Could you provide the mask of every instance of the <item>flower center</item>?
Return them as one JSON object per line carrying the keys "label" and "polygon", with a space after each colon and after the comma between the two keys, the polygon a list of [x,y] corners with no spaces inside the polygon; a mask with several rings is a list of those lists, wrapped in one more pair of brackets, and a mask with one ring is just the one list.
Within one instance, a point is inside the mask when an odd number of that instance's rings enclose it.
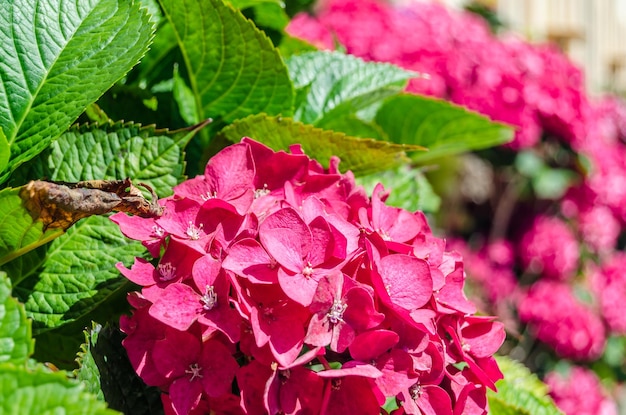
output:
{"label": "flower center", "polygon": [[200,230],[201,230],[203,226],[201,223],[199,227],[196,227],[194,223],[191,221],[189,221],[189,225],[186,231],[187,236],[192,240],[198,240],[200,237]]}
{"label": "flower center", "polygon": [[165,230],[159,226],[157,225],[153,225],[152,230],[153,230],[153,234],[160,238],[164,236],[165,232]]}
{"label": "flower center", "polygon": [[422,389],[420,384],[418,383],[416,383],[409,388],[409,392],[411,396],[412,399],[415,400],[419,399],[422,393]]}
{"label": "flower center", "polygon": [[201,298],[201,302],[203,303],[203,310],[209,311],[216,307],[218,302],[217,294],[215,293],[214,286],[207,285],[205,293]]}
{"label": "flower center", "polygon": [[257,199],[262,197],[265,196],[270,193],[269,189],[267,188],[267,184],[264,184],[262,189],[255,189],[254,192],[254,199]]}
{"label": "flower center", "polygon": [[343,319],[343,314],[347,307],[347,304],[343,303],[341,299],[335,299],[327,315],[329,320],[332,324],[336,324],[340,322],[344,322]]}
{"label": "flower center", "polygon": [[390,236],[386,231],[382,229],[378,229],[377,231],[382,238],[383,240],[387,241],[391,241],[391,237]]}
{"label": "flower center", "polygon": [[158,270],[160,274],[163,281],[168,281],[174,278],[175,276],[176,268],[172,264],[168,262],[169,263],[160,263],[158,266]]}
{"label": "flower center", "polygon": [[466,353],[470,352],[471,348],[471,345],[467,343],[463,342],[462,345],[462,350]]}
{"label": "flower center", "polygon": [[281,384],[285,385],[284,384],[289,380],[291,374],[289,369],[285,369],[278,372],[278,376],[280,380]]}
{"label": "flower center", "polygon": [[309,278],[311,277],[313,273],[313,269],[311,264],[309,263],[311,262],[307,262],[306,266],[303,268],[302,273],[305,278]]}
{"label": "flower center", "polygon": [[196,363],[189,365],[189,369],[185,370],[185,374],[186,373],[191,375],[191,378],[189,380],[190,382],[194,380],[196,378],[201,378],[204,376],[200,374],[201,369],[203,368],[199,367],[197,363]]}
{"label": "flower center", "polygon": [[210,192],[212,191],[208,191],[204,194],[201,194],[200,196],[203,201],[207,201],[211,199],[217,198],[217,193],[216,191]]}

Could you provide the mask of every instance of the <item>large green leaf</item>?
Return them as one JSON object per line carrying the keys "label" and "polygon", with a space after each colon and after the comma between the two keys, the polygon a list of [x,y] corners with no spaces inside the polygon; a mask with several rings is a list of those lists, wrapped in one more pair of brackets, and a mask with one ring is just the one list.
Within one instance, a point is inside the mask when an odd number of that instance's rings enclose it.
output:
{"label": "large green leaf", "polygon": [[562,415],[562,413],[547,394],[547,386],[543,383],[523,365],[506,357],[497,357],[498,364],[505,377],[496,383],[498,391],[488,390],[488,398],[490,413],[496,415]]}
{"label": "large green leaf", "polygon": [[[23,301],[30,316],[34,319],[36,332],[56,327],[86,316],[109,299],[116,291],[128,289],[114,265],[121,261],[128,265],[145,251],[139,243],[132,242],[123,237],[116,226],[105,217],[93,216],[79,222],[51,244],[42,262],[40,252],[31,253],[33,263],[38,261],[43,265],[36,271],[31,270],[14,288],[15,294]],[[172,187],[183,179],[183,147],[199,128],[171,133],[167,131],[133,124],[116,123],[100,127],[89,125],[72,128],[51,146],[50,152],[38,162],[46,166],[44,170],[52,179],[69,182],[87,180],[128,177],[151,184],[161,196],[172,194]]]}
{"label": "large green leaf", "polygon": [[4,130],[11,152],[10,164],[0,174],[0,182],[5,181],[11,171],[43,150],[66,129],[79,116],[86,106],[93,102],[136,64],[148,48],[153,32],[153,26],[146,11],[137,3],[127,0],[88,0],[70,3],[58,0],[43,3],[26,0],[0,1],[0,44],[3,48],[0,63],[0,127]]}
{"label": "large green leaf", "polygon": [[323,127],[332,120],[354,114],[358,111],[399,92],[404,88],[408,80],[420,75],[386,63],[366,62],[356,57],[336,52],[318,51],[294,55],[288,59],[287,64],[297,93],[296,106],[294,117],[298,121]]}
{"label": "large green leaf", "polygon": [[33,352],[33,341],[31,335],[31,322],[26,317],[25,307],[15,299],[11,297],[11,286],[10,281],[4,272],[0,272],[0,363],[11,362],[9,363],[20,364],[25,363],[28,358]]}
{"label": "large green leaf", "polygon": [[7,138],[1,127],[0,130],[0,172],[4,171],[8,165],[10,158],[10,146],[8,142]]}
{"label": "large green leaf", "polygon": [[64,372],[51,373],[39,368],[32,370],[7,364],[0,364],[0,414],[38,415],[45,414],[90,415],[114,415],[120,413],[106,408],[106,404],[98,400],[92,395],[85,392],[83,387],[80,383],[68,380]]}
{"label": "large green leaf", "polygon": [[385,170],[406,162],[407,158],[404,152],[419,150],[419,147],[393,144],[386,142],[348,136],[343,133],[325,130],[284,117],[271,117],[264,114],[258,114],[235,122],[221,131],[220,135],[233,142],[239,142],[243,136],[247,136],[263,143],[276,150],[287,150],[291,144],[301,144],[303,149],[308,156],[317,160],[327,167],[331,156],[338,156],[341,160],[341,170],[352,170],[357,176]]}
{"label": "large green leaf", "polygon": [[[83,180],[112,179],[130,177],[141,181],[151,186],[162,196],[171,195],[173,187],[183,179],[184,159],[183,148],[198,128],[173,133],[166,130],[157,130],[152,126],[145,127],[135,124],[114,123],[100,126],[92,125],[74,126],[54,143],[46,153],[30,164],[31,169],[52,180],[75,182]],[[44,229],[44,225],[39,219],[35,220],[24,205],[24,194],[20,195],[22,188],[0,190],[0,266],[61,235],[64,231],[59,228]],[[26,262],[34,263],[37,253]],[[20,278],[21,274],[15,273],[12,277]]]}
{"label": "large green leaf", "polygon": [[112,123],[114,124],[74,126],[53,144],[49,154],[42,162],[46,164],[44,174],[54,180],[73,182],[84,180],[131,178],[136,181],[144,182],[152,187],[162,197],[172,194],[172,188],[184,179],[184,147],[195,133],[206,124],[202,124],[192,129],[173,132],[148,126],[130,123]]}
{"label": "large green leaf", "polygon": [[34,333],[57,327],[80,318],[91,312],[113,295],[116,290],[125,288],[126,280],[120,277],[115,265],[119,260],[130,266],[135,256],[143,255],[145,250],[139,243],[128,240],[120,233],[116,225],[107,218],[99,216],[92,216],[69,228],[66,234],[51,243],[44,262],[38,273],[27,277],[14,287],[13,292],[24,304],[29,315],[34,321]]}
{"label": "large green leaf", "polygon": [[190,87],[195,97],[199,120],[211,117],[220,117],[227,122],[260,112],[288,115],[292,112],[293,98],[293,88],[285,66],[278,52],[264,33],[258,29],[237,10],[220,0],[159,0],[176,34],[189,77]]}
{"label": "large green leaf", "polygon": [[423,162],[437,158],[467,151],[481,149],[505,143],[513,138],[513,130],[504,124],[493,122],[483,116],[460,107],[441,100],[416,95],[402,94],[388,99],[376,114],[375,121],[385,132],[391,141],[397,143],[418,145],[426,147],[429,151],[421,153],[414,153],[411,157],[416,161]]}

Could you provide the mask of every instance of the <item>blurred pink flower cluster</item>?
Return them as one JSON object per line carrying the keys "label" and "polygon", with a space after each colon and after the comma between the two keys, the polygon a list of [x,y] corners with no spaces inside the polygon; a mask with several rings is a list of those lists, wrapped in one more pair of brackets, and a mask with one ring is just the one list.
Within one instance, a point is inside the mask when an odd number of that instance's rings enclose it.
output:
{"label": "blurred pink flower cluster", "polygon": [[590,415],[617,415],[618,411],[616,405],[611,399],[607,397],[598,378],[593,371],[579,367],[574,367],[567,373],[552,372],[547,375],[545,380],[551,391],[551,395],[559,407],[567,414]]}
{"label": "blurred pink flower cluster", "polygon": [[[579,364],[591,363],[603,355],[608,336],[626,336],[626,272],[626,256],[619,252],[619,238],[626,227],[626,105],[616,97],[591,98],[585,90],[583,72],[554,46],[532,44],[510,34],[493,35],[483,20],[474,14],[446,9],[441,3],[417,2],[388,3],[371,0],[329,0],[312,16],[303,14],[294,19],[288,29],[291,34],[308,40],[323,48],[333,48],[337,41],[350,53],[368,60],[390,62],[429,76],[411,80],[407,91],[446,99],[517,127],[516,137],[508,149],[530,151],[544,158],[548,147],[559,146],[571,155],[566,167],[577,178],[564,195],[547,209],[545,202],[530,201],[517,210],[503,239],[486,237],[490,230],[476,230],[471,245],[461,240],[448,241],[449,246],[462,253],[469,279],[471,298],[481,309],[498,315],[514,336],[522,336],[525,329],[554,352],[557,357],[574,360]],[[555,374],[548,377],[555,399],[567,413],[615,413],[600,409],[600,385],[597,379],[577,382],[574,378],[593,378],[593,372],[574,365],[571,381],[558,380]],[[576,407],[577,397],[592,395],[587,406]],[[580,385],[588,385],[592,394]]]}
{"label": "blurred pink flower cluster", "polygon": [[472,14],[453,11],[438,3],[420,2],[405,2],[397,5],[371,0],[330,0],[313,16],[301,14],[294,18],[287,29],[290,34],[310,41],[319,47],[332,49],[336,40],[344,46],[347,52],[367,60],[389,62],[425,75],[410,82],[408,91],[447,99],[487,115],[494,119],[517,127],[515,140],[509,145],[516,149],[532,146],[540,140],[542,132],[553,133],[570,142],[585,136],[590,109],[589,101],[585,92],[583,73],[555,48],[549,45],[538,46],[530,44],[514,36],[498,37],[491,34],[484,20]]}
{"label": "blurred pink flower cluster", "polygon": [[465,277],[461,255],[445,251],[445,242],[433,236],[424,215],[385,205],[384,187],[378,185],[370,199],[349,173],[339,174],[338,159],[332,159],[327,170],[293,146],[290,153],[276,152],[246,137],[241,143],[225,148],[208,162],[204,174],[175,186],[174,195],[161,201],[165,214],[156,220],[118,214],[111,217],[126,236],[141,241],[156,260],[137,259],[130,269],[118,263],[121,273],[142,288],[128,297],[135,311],[121,320],[122,329],[127,335],[123,343],[135,369],[147,384],[161,388],[167,413],[318,414],[379,414],[384,404],[395,403],[394,414],[486,414],[486,392],[502,376],[492,355],[500,348],[505,336],[502,324],[487,316],[474,316],[475,308],[462,293]]}

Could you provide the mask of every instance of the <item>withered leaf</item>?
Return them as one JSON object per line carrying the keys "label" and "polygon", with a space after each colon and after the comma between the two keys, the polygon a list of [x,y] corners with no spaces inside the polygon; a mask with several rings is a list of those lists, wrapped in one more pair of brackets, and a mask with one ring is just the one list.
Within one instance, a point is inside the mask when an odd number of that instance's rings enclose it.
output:
{"label": "withered leaf", "polygon": [[44,230],[56,228],[67,229],[80,219],[95,215],[100,215],[115,211],[124,212],[144,217],[153,217],[162,215],[162,207],[158,204],[155,192],[148,186],[142,183],[137,184],[148,190],[152,196],[151,200],[145,199],[139,188],[132,184],[131,179],[127,178],[123,180],[101,180],[83,181],[74,183],[33,180],[21,188],[20,195],[25,207],[33,218],[43,222]]}

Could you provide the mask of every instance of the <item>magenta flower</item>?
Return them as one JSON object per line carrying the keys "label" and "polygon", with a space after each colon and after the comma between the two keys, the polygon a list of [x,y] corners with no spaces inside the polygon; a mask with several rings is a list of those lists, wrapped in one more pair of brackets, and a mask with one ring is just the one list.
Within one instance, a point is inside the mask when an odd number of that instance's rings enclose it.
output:
{"label": "magenta flower", "polygon": [[170,383],[168,391],[174,407],[178,414],[186,414],[198,404],[204,392],[210,397],[218,397],[229,392],[231,384],[238,366],[228,349],[217,340],[209,340],[202,342],[190,333],[169,329],[164,339],[155,342],[153,350],[153,356],[157,369]]}
{"label": "magenta flower", "polygon": [[218,198],[234,206],[240,214],[246,213],[254,198],[254,186],[255,168],[250,148],[247,143],[240,143],[228,147],[214,157],[207,163],[204,174],[195,178],[186,181],[173,188],[176,195],[192,199],[201,204],[208,200]]}
{"label": "magenta flower", "polygon": [[268,343],[276,362],[283,366],[287,366],[297,358],[304,344],[305,331],[304,326],[311,313],[299,304],[285,297],[277,286],[257,285],[259,286],[250,285],[243,294],[243,300],[249,304],[249,320],[256,342],[256,347],[261,347]]}
{"label": "magenta flower", "polygon": [[546,281],[539,281],[533,285],[520,303],[518,308],[521,321],[529,324],[535,335],[538,339],[552,347],[559,356],[579,360],[593,360],[599,357],[604,349],[606,338],[605,329],[599,317],[589,308],[575,298],[570,287],[561,283]]}
{"label": "magenta flower", "polygon": [[364,330],[370,329],[382,323],[385,316],[375,310],[372,290],[367,290],[365,286],[344,276],[339,270],[326,276],[319,282],[317,290],[309,309],[314,314],[311,318],[304,342],[314,346],[330,346],[331,350],[341,353],[354,341],[355,335]]}
{"label": "magenta flower", "polygon": [[[249,139],[212,160],[203,175],[175,187],[175,195],[162,202],[166,212],[158,220],[114,216],[126,234],[142,241],[158,260],[151,262],[138,258],[130,269],[117,265],[124,276],[141,286],[141,292],[129,295],[134,315],[122,318],[121,327],[128,337],[123,341],[135,370],[151,385],[159,387],[167,414],[236,413],[252,414],[281,413],[315,414],[378,413],[387,399],[394,399],[407,413],[446,414],[486,409],[485,386],[491,386],[501,375],[491,357],[502,337],[501,327],[487,317],[471,317],[474,308],[463,295],[464,276],[460,254],[444,252],[446,242],[432,235],[424,215],[385,206],[382,193],[369,199],[350,174],[340,174],[336,157],[325,170],[319,162],[307,158],[298,145],[291,148],[292,154],[277,153]],[[456,365],[468,365],[461,373]]]}
{"label": "magenta flower", "polygon": [[[519,248],[519,253],[525,268],[544,277],[557,280],[567,280],[573,276],[578,266],[579,252],[578,243],[573,233],[564,222],[555,217],[547,217],[543,216],[535,219],[531,227],[523,236]],[[560,241],[556,245],[554,241]]]}
{"label": "magenta flower", "polygon": [[346,241],[336,240],[330,226],[323,218],[319,217],[308,225],[293,208],[284,208],[267,217],[260,225],[259,234],[260,241],[267,251],[276,261],[280,266],[278,273],[278,280],[281,287],[287,296],[293,300],[305,306],[311,304],[316,291],[319,280],[337,266],[343,258],[337,258],[333,256],[336,244]]}
{"label": "magenta flower", "polygon": [[565,374],[554,372],[549,372],[544,380],[550,389],[550,394],[559,408],[567,415],[618,415],[618,410],[615,402],[608,397],[597,375],[592,371],[582,367],[574,366]]}
{"label": "magenta flower", "polygon": [[218,330],[225,334],[232,343],[239,342],[241,317],[237,311],[230,306],[230,282],[221,268],[220,262],[216,260],[209,255],[205,255],[194,263],[192,272],[193,276],[193,285],[188,285],[184,283],[177,283],[169,285],[159,294],[150,309],[150,315],[171,327],[181,331],[187,331],[195,321],[214,330]]}

